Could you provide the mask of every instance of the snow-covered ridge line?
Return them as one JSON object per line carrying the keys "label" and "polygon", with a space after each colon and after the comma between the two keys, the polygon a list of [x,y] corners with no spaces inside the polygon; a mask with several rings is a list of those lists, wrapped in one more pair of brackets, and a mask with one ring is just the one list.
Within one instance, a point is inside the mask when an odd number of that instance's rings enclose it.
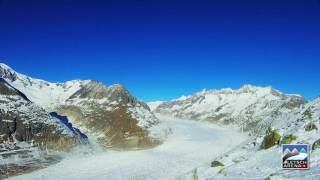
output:
{"label": "snow-covered ridge line", "polygon": [[[55,112],[69,117],[71,122],[75,124],[82,129],[88,129],[89,135],[96,133],[98,128],[100,134],[105,136],[99,139],[106,147],[110,145],[109,141],[112,140],[113,145],[119,145],[123,142],[133,146],[136,144],[141,146],[145,144],[148,145],[159,143],[161,138],[154,140],[148,139],[151,132],[151,127],[159,124],[159,120],[154,115],[146,104],[135,97],[121,84],[116,84],[108,86],[94,80],[75,80],[62,83],[53,83],[38,79],[34,79],[25,75],[18,73],[8,66],[4,64],[0,64],[0,77],[4,78],[11,85],[25,94],[34,103],[42,107],[48,112]],[[139,140],[130,140],[133,137]],[[129,134],[131,137],[126,138]]]}
{"label": "snow-covered ridge line", "polygon": [[10,67],[5,64],[0,63],[0,77],[4,78],[9,84],[18,89],[23,93],[27,95],[30,100],[43,107],[49,111],[52,111],[54,106],[65,101],[74,93],[79,90],[81,86],[90,82],[90,80],[75,80],[67,81],[63,83],[59,82],[60,83],[53,83],[40,79],[32,78],[26,75],[17,72]]}
{"label": "snow-covered ridge line", "polygon": [[181,98],[157,104],[157,106],[154,110],[155,113],[178,118],[201,120],[211,121],[210,122],[228,125],[235,125],[239,126],[241,130],[248,131],[254,131],[254,133],[261,132],[263,133],[266,128],[287,114],[296,109],[300,108],[308,102],[301,96],[285,94],[278,90],[271,87],[272,86],[262,87],[249,85],[245,85],[238,89],[227,88],[219,90],[209,90],[205,89],[192,95],[186,96],[182,96]]}
{"label": "snow-covered ridge line", "polygon": [[165,101],[155,101],[153,102],[148,102],[147,104],[149,107],[151,111],[155,110],[158,106],[164,102]]}
{"label": "snow-covered ridge line", "polygon": [[[64,82],[49,82],[45,80],[41,79],[28,76],[22,73],[20,73],[14,70],[14,69],[7,65],[3,63],[0,63],[0,72],[1,72],[5,71],[10,72],[14,75],[15,74],[16,76],[21,78],[22,79],[29,79],[35,81],[46,83],[53,84],[57,84],[58,86],[58,84],[62,85],[67,84],[74,82],[83,81],[91,81],[89,80],[85,80],[77,79]],[[12,81],[11,78],[10,81]],[[9,78],[4,78],[7,79]]]}
{"label": "snow-covered ridge line", "polygon": [[[193,96],[199,95],[210,94],[232,94],[251,93],[259,93],[257,92],[263,93],[263,92],[267,94],[269,93],[273,93],[285,96],[299,97],[303,98],[303,96],[299,94],[287,94],[280,91],[276,89],[272,86],[257,86],[250,84],[244,84],[238,89],[229,88],[215,89],[209,89],[205,88],[201,90],[190,95],[182,95],[181,97],[168,101],[168,102],[185,100]],[[161,101],[164,102],[166,101]],[[152,103],[154,102],[149,102]]]}

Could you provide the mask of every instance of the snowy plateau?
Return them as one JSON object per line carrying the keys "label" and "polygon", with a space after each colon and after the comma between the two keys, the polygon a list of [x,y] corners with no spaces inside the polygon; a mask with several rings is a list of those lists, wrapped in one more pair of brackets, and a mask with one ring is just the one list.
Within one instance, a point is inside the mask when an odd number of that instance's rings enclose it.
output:
{"label": "snowy plateau", "polygon": [[[5,64],[0,64],[0,148],[0,179],[23,180],[74,180],[78,179],[89,180],[202,180],[229,179],[233,180],[262,179],[320,179],[320,97],[309,102],[299,95],[285,94],[272,87],[260,87],[246,84],[238,89],[203,90],[194,94],[169,101],[143,102],[134,97],[125,87],[119,84],[108,86],[94,80],[75,80],[62,83],[53,83],[33,78],[17,72]],[[281,144],[300,144],[310,144],[310,169],[302,171],[296,170],[285,170],[281,169],[282,153]]]}

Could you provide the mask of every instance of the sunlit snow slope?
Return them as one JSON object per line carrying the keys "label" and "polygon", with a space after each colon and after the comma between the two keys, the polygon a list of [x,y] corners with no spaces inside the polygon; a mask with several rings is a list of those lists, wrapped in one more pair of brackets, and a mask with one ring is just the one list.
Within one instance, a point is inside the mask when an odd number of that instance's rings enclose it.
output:
{"label": "sunlit snow slope", "polygon": [[70,158],[50,167],[28,174],[17,177],[11,179],[37,180],[50,179],[48,180],[65,179],[114,179],[174,179],[190,171],[194,168],[201,165],[209,164],[212,159],[229,150],[246,140],[246,136],[231,128],[226,129],[213,124],[191,121],[169,119],[167,118],[160,119],[171,128],[172,133],[163,144],[153,149],[142,150],[138,151],[108,151],[104,153],[78,158]]}

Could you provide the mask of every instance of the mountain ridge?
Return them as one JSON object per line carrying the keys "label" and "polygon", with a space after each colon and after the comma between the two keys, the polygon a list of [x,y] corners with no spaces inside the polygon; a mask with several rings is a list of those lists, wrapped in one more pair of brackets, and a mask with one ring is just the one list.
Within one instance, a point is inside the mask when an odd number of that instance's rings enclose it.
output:
{"label": "mountain ridge", "polygon": [[249,85],[244,85],[238,89],[225,88],[220,90],[209,90],[205,89],[188,96],[183,96],[177,99],[157,104],[154,108],[153,112],[163,115],[171,116],[184,119],[204,120],[224,124],[233,124],[239,126],[246,131],[250,131],[253,130],[257,132],[264,130],[274,121],[282,115],[293,110],[294,109],[299,108],[308,102],[303,97],[299,95],[285,94],[270,86],[264,87]]}
{"label": "mountain ridge", "polygon": [[27,95],[30,100],[50,112],[56,112],[61,115],[66,116],[79,128],[84,130],[88,133],[94,135],[103,146],[109,147],[118,144],[126,145],[119,142],[127,142],[129,146],[146,146],[160,143],[160,139],[164,138],[166,133],[162,134],[150,132],[155,130],[151,127],[159,125],[159,120],[150,111],[148,105],[130,94],[130,93],[122,84],[117,84],[106,86],[100,82],[93,80],[77,80],[67,81],[63,83],[53,83],[39,79],[35,79],[15,71],[10,67],[4,64],[0,64],[0,77],[6,78],[10,85],[18,89],[22,92]]}
{"label": "mountain ridge", "polygon": [[[22,142],[24,141],[29,142],[33,141],[37,142],[39,146],[47,145],[50,143],[59,143],[55,141],[60,141],[62,142],[66,134],[66,140],[69,139],[75,142],[68,141],[70,146],[73,146],[82,140],[87,138],[78,136],[81,131],[75,131],[71,124],[68,126],[66,125],[67,121],[65,123],[61,122],[53,117],[43,109],[37,105],[33,103],[22,93],[18,90],[13,87],[3,79],[0,77],[0,118],[1,142],[9,141],[12,142],[15,140]],[[58,144],[56,144],[58,150],[59,148],[63,149],[68,147],[58,147]]]}

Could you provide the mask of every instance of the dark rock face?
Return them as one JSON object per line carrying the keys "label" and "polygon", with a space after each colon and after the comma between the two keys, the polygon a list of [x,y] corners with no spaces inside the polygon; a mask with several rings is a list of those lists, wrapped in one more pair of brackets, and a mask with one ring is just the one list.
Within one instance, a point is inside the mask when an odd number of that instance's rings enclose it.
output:
{"label": "dark rock face", "polygon": [[85,141],[72,127],[69,127],[50,115],[43,109],[28,100],[26,96],[16,89],[12,87],[4,80],[0,78],[0,144],[6,141],[13,142],[15,139],[19,142],[27,142],[35,144],[43,148],[49,148],[63,150],[68,150],[77,145]]}
{"label": "dark rock face", "polygon": [[56,118],[60,120],[60,122],[66,125],[74,134],[78,134],[81,138],[86,140],[87,139],[89,138],[77,128],[74,128],[72,124],[73,123],[70,123],[68,118],[66,117],[68,116],[62,116],[55,112],[51,112],[50,114],[51,116]]}
{"label": "dark rock face", "polygon": [[260,148],[263,149],[267,149],[274,146],[279,144],[280,142],[281,137],[277,131],[275,130],[271,131],[267,133],[267,134],[264,138],[261,144]]}
{"label": "dark rock face", "polygon": [[128,115],[125,107],[121,107],[111,112],[107,111],[101,107],[96,107],[93,112],[89,113],[84,110],[80,107],[74,106],[62,106],[58,111],[63,114],[66,114],[71,117],[75,118],[74,120],[81,124],[80,127],[84,127],[92,133],[97,134],[98,138],[97,139],[100,144],[105,147],[122,148],[132,148],[136,147],[141,148],[156,145],[161,143],[155,139],[148,138],[148,131],[145,129],[137,125],[137,120],[131,117],[129,113]]}
{"label": "dark rock face", "polygon": [[0,78],[0,93],[3,95],[16,95],[22,97],[24,100],[29,101],[30,101],[25,95],[18,90],[13,87],[9,84],[2,78]]}
{"label": "dark rock face", "polygon": [[284,108],[285,107],[289,109],[293,109],[299,107],[301,107],[299,106],[307,103],[307,101],[305,99],[298,96],[293,96],[291,97],[290,97],[288,101],[286,101],[288,102],[284,104]]}
{"label": "dark rock face", "polygon": [[[27,116],[22,117],[20,116],[6,116],[1,113],[0,116],[1,116],[0,125],[1,127],[0,132],[1,136],[0,143],[5,141],[9,141],[13,142],[14,139],[21,142],[32,142],[42,148],[46,148],[62,150],[68,150],[78,144],[78,139],[72,136],[62,135],[63,131],[59,130],[55,125],[50,125],[38,122],[32,122],[26,123],[25,118],[30,118]],[[8,119],[13,119],[12,121],[8,122]],[[41,116],[38,118],[46,118]]]}
{"label": "dark rock face", "polygon": [[225,165],[220,162],[216,160],[211,163],[211,167],[216,167],[223,166]]}

